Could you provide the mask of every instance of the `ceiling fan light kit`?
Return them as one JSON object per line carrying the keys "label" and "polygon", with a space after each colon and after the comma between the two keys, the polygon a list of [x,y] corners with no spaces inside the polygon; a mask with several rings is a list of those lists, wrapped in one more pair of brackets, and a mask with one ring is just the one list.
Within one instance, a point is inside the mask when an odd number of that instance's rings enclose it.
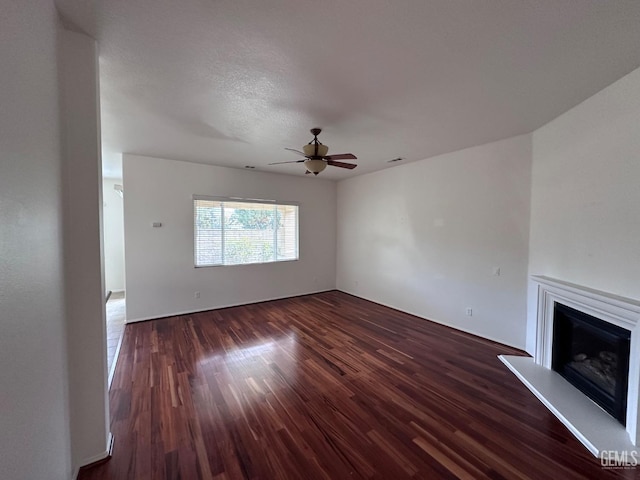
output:
{"label": "ceiling fan light kit", "polygon": [[327,164],[324,160],[320,159],[309,159],[304,162],[304,165],[307,169],[307,171],[316,175],[321,172],[326,168]]}
{"label": "ceiling fan light kit", "polygon": [[325,169],[327,165],[343,168],[352,169],[358,165],[347,163],[334,161],[345,159],[358,159],[352,153],[332,155],[327,155],[329,148],[320,142],[317,137],[321,132],[321,128],[314,128],[310,130],[314,136],[313,140],[303,147],[303,152],[293,149],[287,148],[285,149],[298,154],[302,154],[305,158],[304,160],[271,163],[270,165],[289,163],[303,163],[308,171],[304,173],[310,173],[317,175]]}

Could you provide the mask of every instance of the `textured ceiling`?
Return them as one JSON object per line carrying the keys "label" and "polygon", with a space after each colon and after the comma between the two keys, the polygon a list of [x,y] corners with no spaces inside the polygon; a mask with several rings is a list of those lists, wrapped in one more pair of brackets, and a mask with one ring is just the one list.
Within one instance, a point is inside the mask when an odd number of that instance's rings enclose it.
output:
{"label": "textured ceiling", "polygon": [[242,168],[247,165],[275,173],[304,174],[301,164],[267,166],[271,162],[297,159],[283,147],[300,148],[312,138],[308,130],[316,125],[324,128],[320,139],[335,153],[352,152],[359,157],[357,169],[351,171],[329,167],[320,176],[337,179],[389,167],[388,159],[405,156],[407,162],[532,131],[580,102],[640,65],[640,0],[431,0],[259,0],[118,0],[90,1],[58,0],[63,15],[98,39],[100,50],[101,92],[105,174],[119,176],[118,154],[124,152]]}

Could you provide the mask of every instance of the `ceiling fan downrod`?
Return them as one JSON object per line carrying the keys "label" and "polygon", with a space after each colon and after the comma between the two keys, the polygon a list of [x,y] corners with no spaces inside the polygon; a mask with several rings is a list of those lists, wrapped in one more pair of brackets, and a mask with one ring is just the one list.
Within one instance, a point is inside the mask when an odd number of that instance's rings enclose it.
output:
{"label": "ceiling fan downrod", "polygon": [[314,156],[312,157],[316,157],[320,158],[322,157],[319,153],[318,151],[319,145],[324,145],[318,140],[317,136],[321,133],[322,129],[317,127],[316,128],[312,128],[310,131],[314,137],[309,143],[308,145],[314,145]]}

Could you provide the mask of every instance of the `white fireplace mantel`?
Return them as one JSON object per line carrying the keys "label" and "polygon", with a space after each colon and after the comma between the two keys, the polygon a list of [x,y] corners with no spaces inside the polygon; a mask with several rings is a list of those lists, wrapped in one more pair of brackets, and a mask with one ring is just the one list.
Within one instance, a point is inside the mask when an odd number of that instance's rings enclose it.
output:
{"label": "white fireplace mantel", "polygon": [[[604,450],[631,450],[640,445],[640,302],[608,293],[543,276],[532,276],[530,280],[537,285],[538,296],[535,357],[500,356],[500,358],[527,387],[545,404],[595,456]],[[556,302],[563,304],[630,331],[631,337],[627,405],[626,428],[558,374],[551,369],[554,306]]]}

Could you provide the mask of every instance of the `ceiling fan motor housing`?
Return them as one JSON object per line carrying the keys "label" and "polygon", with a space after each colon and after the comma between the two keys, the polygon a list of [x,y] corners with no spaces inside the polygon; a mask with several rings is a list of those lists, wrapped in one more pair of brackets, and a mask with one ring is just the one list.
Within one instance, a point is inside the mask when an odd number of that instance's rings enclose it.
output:
{"label": "ceiling fan motor housing", "polygon": [[314,137],[314,138],[310,143],[302,147],[305,155],[305,156],[311,159],[320,159],[326,156],[328,152],[328,147],[319,142],[317,136],[321,133],[322,129],[317,127],[310,129],[310,131]]}
{"label": "ceiling fan motor housing", "polygon": [[327,155],[328,151],[328,146],[322,144],[318,142],[319,143],[311,143],[303,147],[303,151],[305,156],[315,158],[321,158]]}

